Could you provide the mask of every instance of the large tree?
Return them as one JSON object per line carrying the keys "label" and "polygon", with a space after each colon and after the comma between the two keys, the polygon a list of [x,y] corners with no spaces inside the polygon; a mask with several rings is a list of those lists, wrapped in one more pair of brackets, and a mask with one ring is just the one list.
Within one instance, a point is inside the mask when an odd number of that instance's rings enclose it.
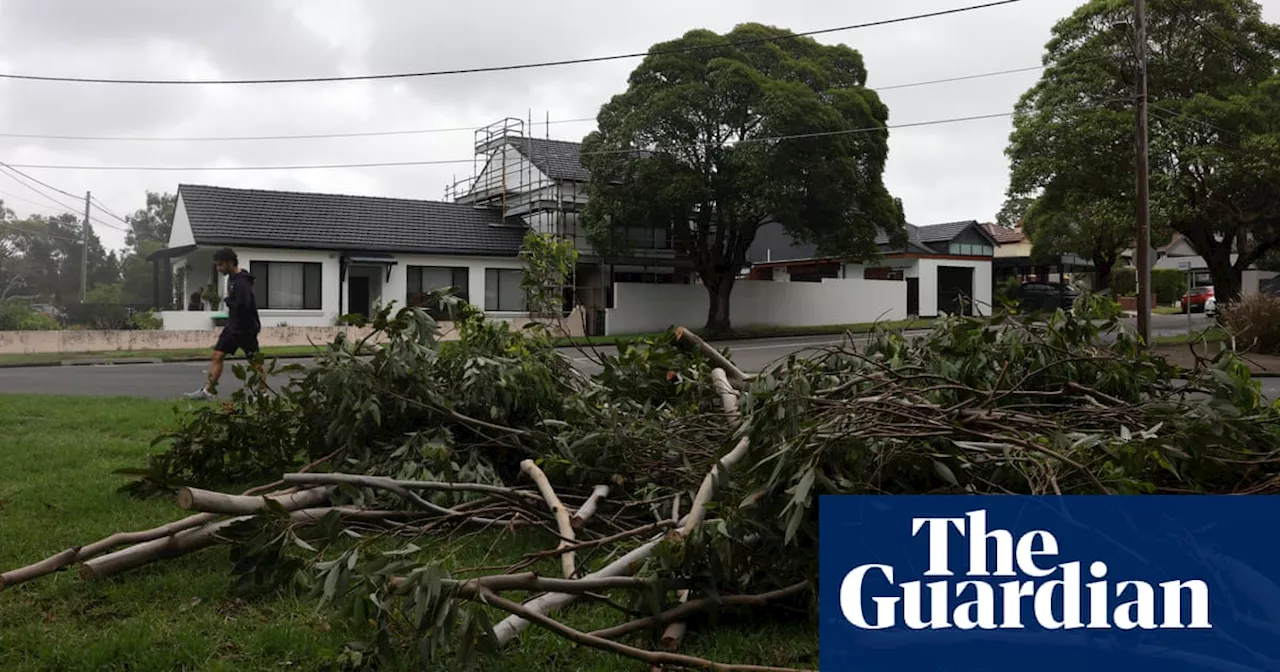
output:
{"label": "large tree", "polygon": [[125,239],[129,249],[123,256],[122,266],[123,284],[122,296],[127,303],[145,304],[153,301],[153,264],[146,259],[149,255],[167,246],[172,226],[177,198],[176,194],[146,191],[146,207],[124,217],[131,228]]}
{"label": "large tree", "polygon": [[689,256],[709,294],[708,331],[730,330],[730,294],[760,225],[778,221],[797,241],[817,245],[822,254],[857,259],[874,258],[876,232],[883,229],[900,242],[906,235],[901,203],[890,195],[881,178],[888,152],[887,109],[875,92],[865,87],[867,72],[860,53],[844,45],[828,46],[775,27],[744,23],[725,35],[697,29],[674,41],[658,44],[631,74],[628,89],[603,106],[598,116],[598,129],[583,140],[583,162],[592,174],[584,219],[596,248],[610,254],[626,248],[629,230],[650,228],[672,232],[678,251]]}
{"label": "large tree", "polygon": [[[1280,53],[1280,30],[1262,20],[1260,6],[1251,0],[1148,0],[1148,99],[1150,106],[1151,217],[1155,242],[1179,231],[1207,261],[1220,297],[1229,300],[1240,292],[1242,271],[1280,242],[1280,185],[1275,158],[1280,129],[1276,77]],[[1092,0],[1055,26],[1046,48],[1044,76],[1018,103],[1008,152],[1012,166],[1009,196],[1038,199],[1028,218],[1053,231],[1052,242],[1076,247],[1072,251],[1109,268],[1121,251],[1134,243],[1134,216],[1122,214],[1134,200],[1134,92],[1133,9],[1130,0]],[[1234,265],[1230,257],[1233,244],[1242,252]]]}

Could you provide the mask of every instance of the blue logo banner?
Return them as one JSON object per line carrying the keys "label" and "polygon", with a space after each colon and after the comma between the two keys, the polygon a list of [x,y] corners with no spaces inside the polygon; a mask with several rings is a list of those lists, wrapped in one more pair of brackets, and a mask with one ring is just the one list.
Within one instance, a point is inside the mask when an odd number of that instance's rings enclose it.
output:
{"label": "blue logo banner", "polygon": [[823,496],[819,498],[820,669],[824,672],[1028,672],[1191,671],[1280,672],[1280,496]]}

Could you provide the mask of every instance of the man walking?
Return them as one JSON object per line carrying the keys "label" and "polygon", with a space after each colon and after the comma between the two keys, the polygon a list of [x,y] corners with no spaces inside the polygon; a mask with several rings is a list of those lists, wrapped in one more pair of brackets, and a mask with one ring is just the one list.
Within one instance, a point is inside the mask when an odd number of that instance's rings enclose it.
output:
{"label": "man walking", "polygon": [[217,250],[213,257],[217,270],[228,278],[228,292],[225,300],[227,308],[227,322],[215,345],[206,385],[199,390],[186,396],[191,400],[210,400],[216,397],[218,383],[222,374],[225,357],[239,350],[244,352],[251,365],[261,378],[262,386],[267,386],[261,365],[254,359],[259,351],[258,335],[261,328],[254,290],[254,276],[239,267],[237,254],[230,247]]}

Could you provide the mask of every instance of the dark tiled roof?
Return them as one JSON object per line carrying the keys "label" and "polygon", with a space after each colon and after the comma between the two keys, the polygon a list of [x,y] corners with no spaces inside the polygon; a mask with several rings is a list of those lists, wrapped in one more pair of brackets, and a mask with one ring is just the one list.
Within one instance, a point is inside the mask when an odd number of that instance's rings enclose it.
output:
{"label": "dark tiled roof", "polygon": [[466,205],[431,201],[362,196],[230,188],[183,184],[178,189],[197,245],[253,245],[314,249],[509,256],[518,255],[525,229],[504,224],[499,212]]}
{"label": "dark tiled roof", "polygon": [[[916,226],[908,223],[906,227],[908,236],[908,247],[916,248],[929,243],[939,243],[951,241],[970,227],[975,227],[984,234],[990,236],[976,220],[969,220],[922,226]],[[882,232],[877,235],[876,241],[877,245],[884,246],[889,245],[889,236]]]}
{"label": "dark tiled roof", "polygon": [[512,138],[508,142],[551,179],[558,180],[589,181],[590,172],[582,166],[580,158],[581,143],[559,140],[527,138]]}

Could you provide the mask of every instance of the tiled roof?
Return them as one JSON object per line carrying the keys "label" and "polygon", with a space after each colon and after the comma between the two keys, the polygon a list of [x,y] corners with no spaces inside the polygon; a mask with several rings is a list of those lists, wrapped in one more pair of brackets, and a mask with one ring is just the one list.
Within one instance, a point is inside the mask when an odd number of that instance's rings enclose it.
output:
{"label": "tiled roof", "polygon": [[[913,225],[908,223],[906,227],[908,236],[908,247],[918,247],[924,244],[947,242],[953,239],[972,226],[982,229],[975,220],[969,220],[922,226]],[[889,236],[881,231],[876,238],[876,245],[885,246],[889,244]]]}
{"label": "tiled roof", "polygon": [[993,223],[985,223],[982,226],[991,237],[995,239],[998,244],[1014,244],[1024,242],[1025,238],[1025,234],[1019,229],[1010,228]]}
{"label": "tiled roof", "polygon": [[526,138],[512,138],[508,142],[551,179],[558,180],[589,181],[590,172],[582,166],[580,158],[581,144],[576,142],[525,137]]}
{"label": "tiled roof", "polygon": [[244,189],[184,184],[178,188],[197,245],[256,245],[313,249],[506,256],[518,255],[524,233],[523,227],[505,225],[499,212],[466,205],[431,201],[348,195]]}

